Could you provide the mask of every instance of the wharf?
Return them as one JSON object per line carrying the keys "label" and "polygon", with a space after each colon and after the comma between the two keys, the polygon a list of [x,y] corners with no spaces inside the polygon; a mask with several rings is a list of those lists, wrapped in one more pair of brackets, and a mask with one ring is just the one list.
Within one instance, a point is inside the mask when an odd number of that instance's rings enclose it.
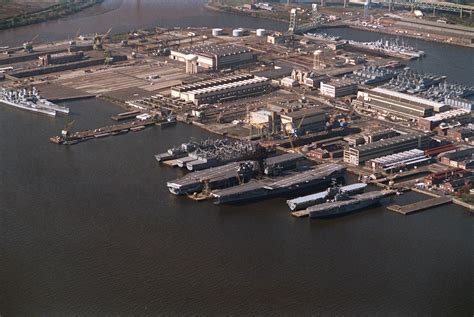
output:
{"label": "wharf", "polygon": [[440,197],[434,198],[422,201],[417,202],[412,204],[404,205],[403,206],[397,205],[388,206],[387,209],[405,215],[420,211],[438,206],[453,202],[451,197],[442,196]]}
{"label": "wharf", "polygon": [[70,145],[89,140],[91,139],[117,135],[126,133],[130,131],[139,131],[143,129],[148,126],[153,125],[158,122],[156,118],[152,118],[147,120],[138,120],[95,129],[76,132],[66,137],[60,136],[51,137],[50,141],[57,144]]}

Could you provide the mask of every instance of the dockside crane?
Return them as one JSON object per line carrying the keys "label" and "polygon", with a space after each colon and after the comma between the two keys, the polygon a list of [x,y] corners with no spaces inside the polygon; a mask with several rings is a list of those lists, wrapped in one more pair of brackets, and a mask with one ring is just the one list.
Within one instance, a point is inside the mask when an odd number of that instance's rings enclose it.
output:
{"label": "dockside crane", "polygon": [[38,34],[35,36],[29,41],[23,43],[23,48],[25,52],[31,53],[33,50],[33,43],[39,36],[39,34]]}
{"label": "dockside crane", "polygon": [[93,46],[94,50],[102,50],[104,41],[109,35],[112,29],[112,27],[108,29],[108,30],[105,34],[101,35],[96,33],[96,34],[94,37],[94,41]]}

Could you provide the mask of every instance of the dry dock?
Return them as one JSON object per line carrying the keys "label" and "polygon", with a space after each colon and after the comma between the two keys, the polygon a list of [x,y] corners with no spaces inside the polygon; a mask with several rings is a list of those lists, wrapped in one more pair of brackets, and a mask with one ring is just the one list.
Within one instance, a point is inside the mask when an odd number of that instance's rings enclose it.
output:
{"label": "dry dock", "polygon": [[452,202],[452,198],[444,196],[439,197],[426,200],[417,202],[412,204],[404,205],[403,206],[397,205],[388,206],[387,209],[405,215],[431,208],[442,205]]}

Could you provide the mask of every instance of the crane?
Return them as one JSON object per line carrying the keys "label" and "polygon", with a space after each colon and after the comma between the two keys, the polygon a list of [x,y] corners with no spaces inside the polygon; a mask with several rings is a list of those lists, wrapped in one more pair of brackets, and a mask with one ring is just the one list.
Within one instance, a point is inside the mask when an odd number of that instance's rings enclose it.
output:
{"label": "crane", "polygon": [[112,28],[113,27],[109,28],[107,32],[102,35],[96,34],[94,37],[94,42],[93,46],[94,50],[102,50],[103,46],[103,43],[106,38],[108,38],[109,35],[112,29]]}
{"label": "crane", "polygon": [[23,47],[25,52],[31,53],[33,50],[33,43],[39,36],[39,34],[38,34],[35,36],[29,41],[23,43]]}

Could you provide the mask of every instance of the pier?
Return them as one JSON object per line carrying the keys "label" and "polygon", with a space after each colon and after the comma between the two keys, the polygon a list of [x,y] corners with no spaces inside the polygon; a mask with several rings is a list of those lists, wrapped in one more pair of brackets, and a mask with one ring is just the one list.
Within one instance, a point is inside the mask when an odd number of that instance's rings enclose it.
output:
{"label": "pier", "polygon": [[398,205],[392,205],[387,207],[387,209],[401,214],[406,215],[427,209],[443,205],[452,202],[452,198],[444,196],[434,198],[402,206]]}
{"label": "pier", "polygon": [[55,136],[50,138],[50,141],[57,144],[70,145],[85,141],[96,138],[100,138],[113,135],[117,135],[126,133],[130,131],[136,132],[141,130],[148,126],[153,125],[161,121],[156,118],[151,118],[146,120],[137,120],[114,125],[99,128],[91,130],[79,131],[74,133],[70,135],[67,131],[63,131],[63,136]]}

